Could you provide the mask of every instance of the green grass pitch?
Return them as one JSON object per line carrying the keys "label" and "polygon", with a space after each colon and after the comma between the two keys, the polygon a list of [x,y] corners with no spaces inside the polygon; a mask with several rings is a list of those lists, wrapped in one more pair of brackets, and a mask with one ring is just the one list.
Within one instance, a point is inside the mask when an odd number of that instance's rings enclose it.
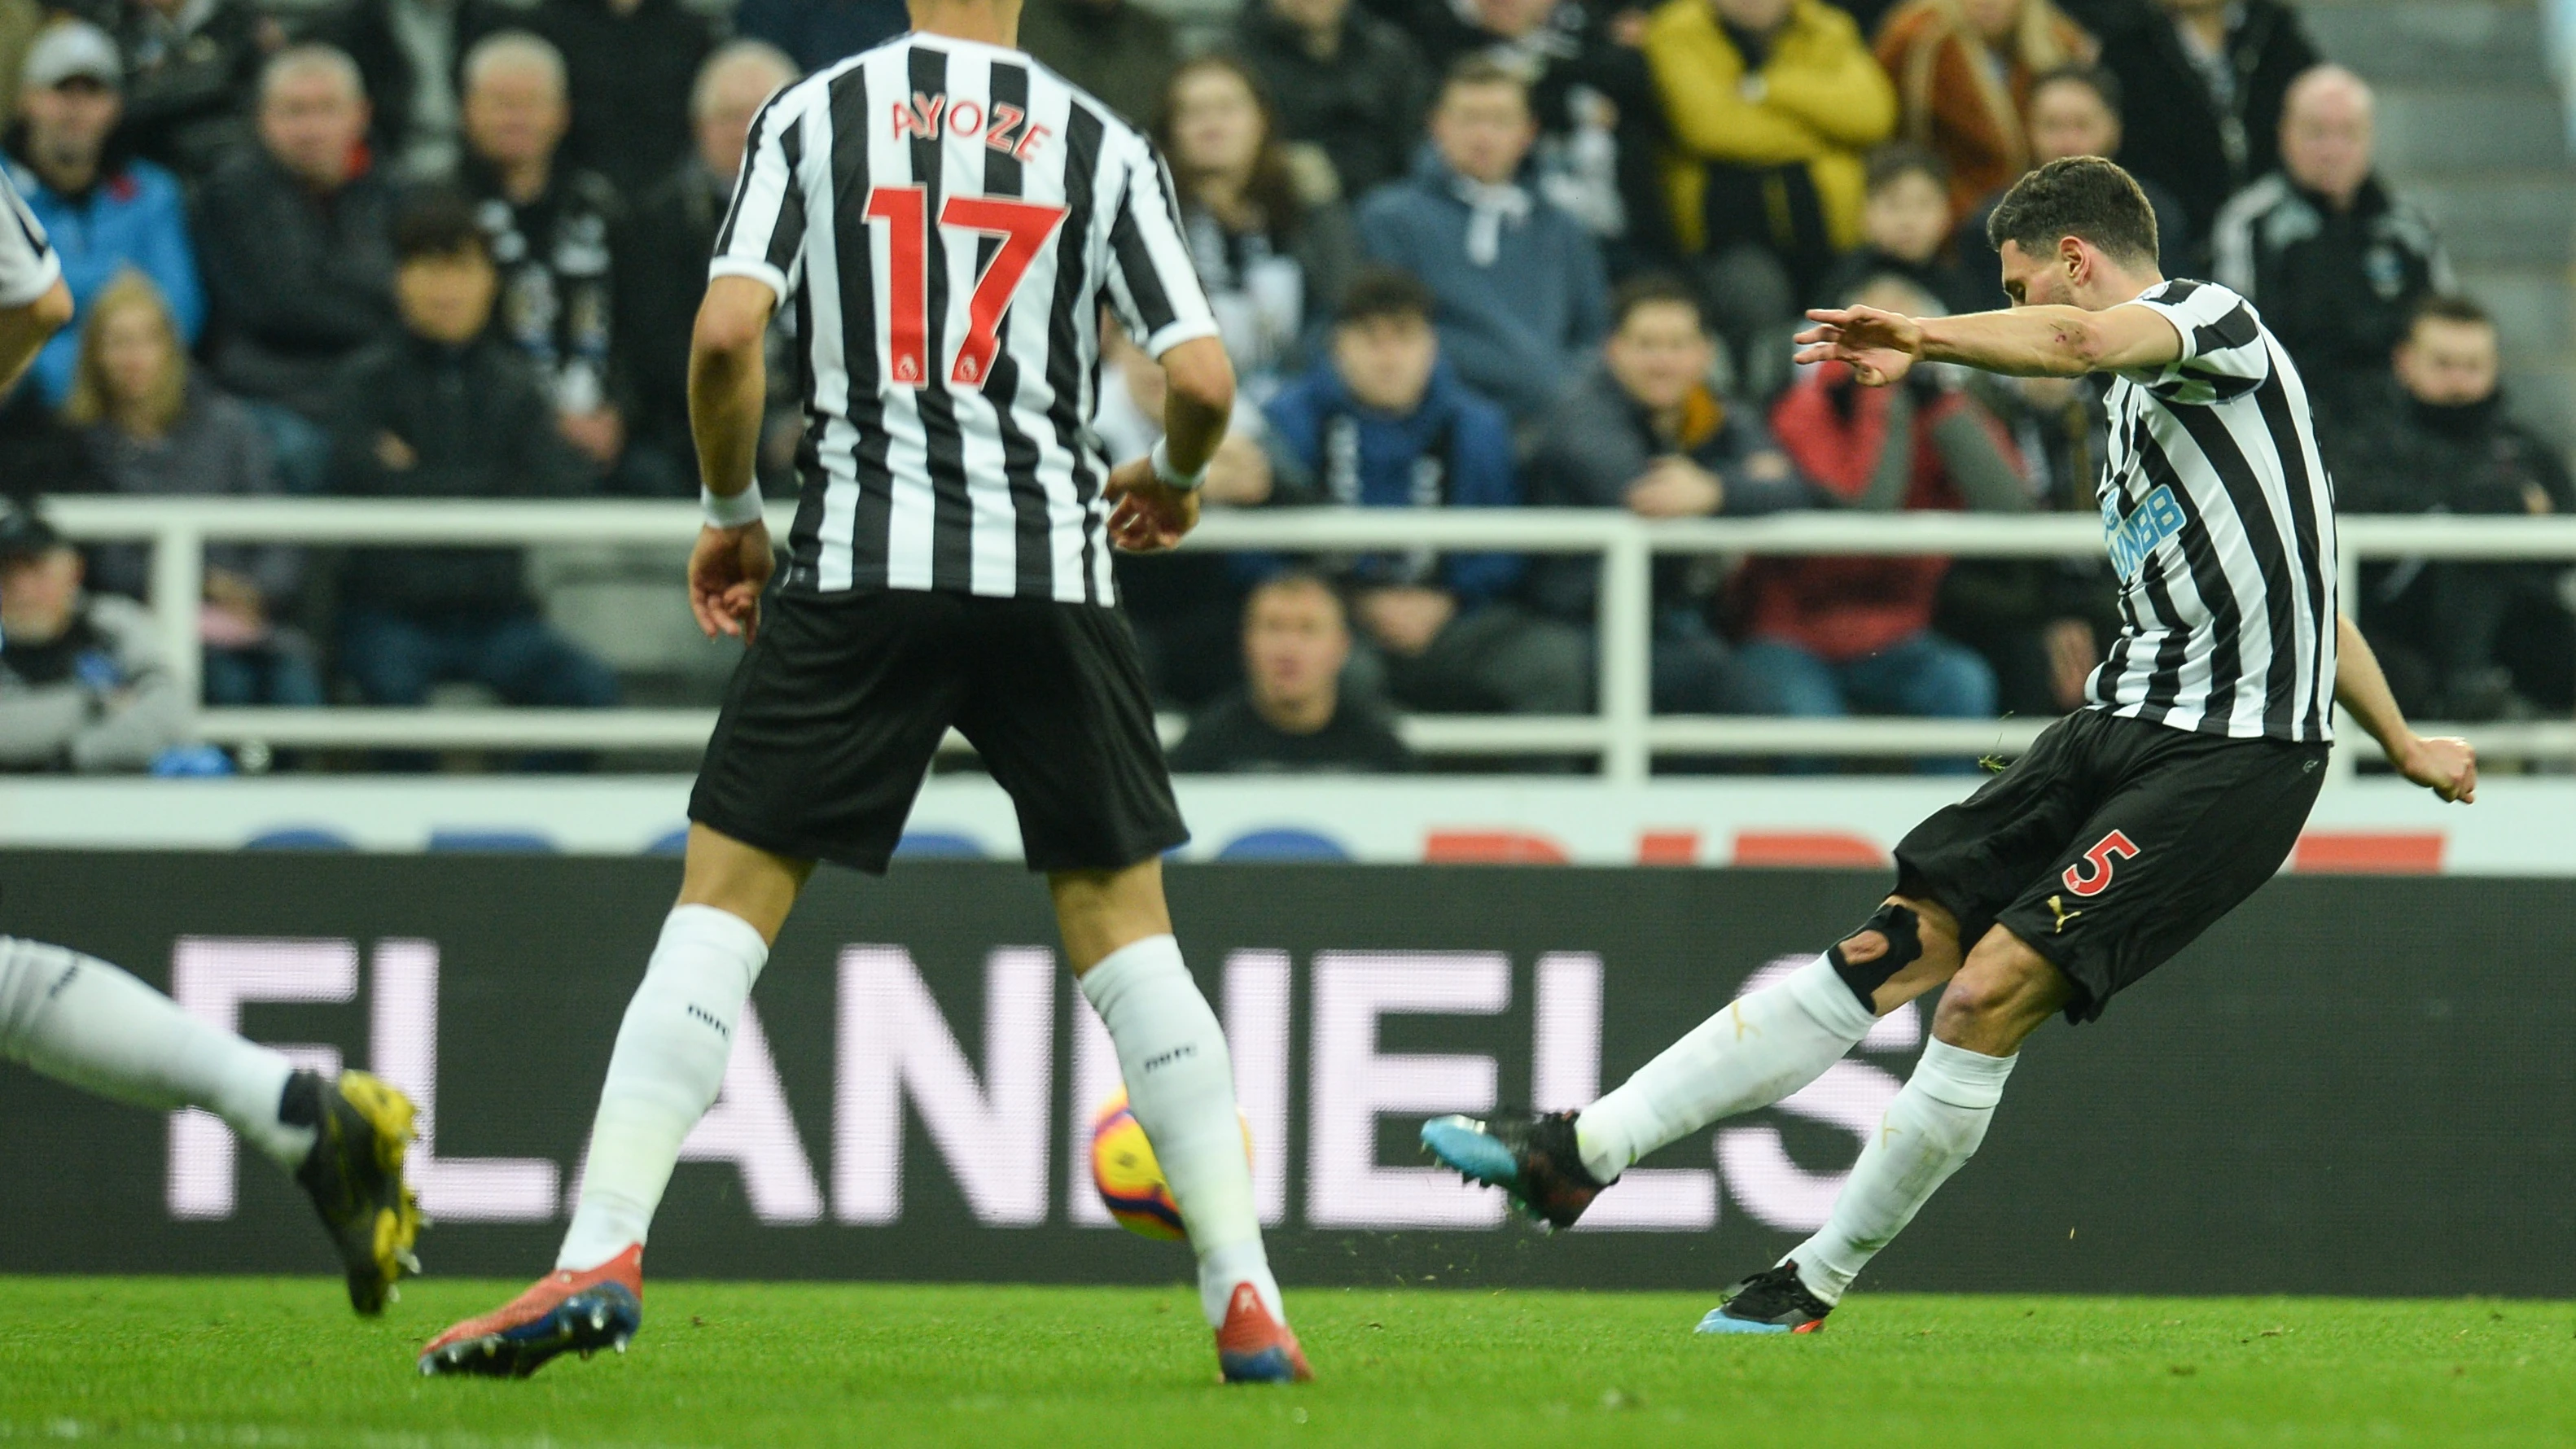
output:
{"label": "green grass pitch", "polygon": [[384,1321],[356,1321],[324,1280],[0,1278],[0,1441],[399,1446],[702,1445],[1246,1446],[1267,1444],[1592,1445],[2564,1445],[2576,1441],[2576,1306],[2508,1300],[2399,1301],[1855,1295],[1821,1336],[1706,1339],[1689,1333],[1706,1301],[1682,1295],[1328,1289],[1291,1292],[1291,1306],[1322,1382],[1292,1389],[1221,1389],[1187,1290],[652,1283],[645,1332],[627,1356],[559,1361],[530,1382],[420,1380],[411,1367],[418,1344],[450,1319],[491,1306],[517,1285],[433,1279],[413,1284]]}

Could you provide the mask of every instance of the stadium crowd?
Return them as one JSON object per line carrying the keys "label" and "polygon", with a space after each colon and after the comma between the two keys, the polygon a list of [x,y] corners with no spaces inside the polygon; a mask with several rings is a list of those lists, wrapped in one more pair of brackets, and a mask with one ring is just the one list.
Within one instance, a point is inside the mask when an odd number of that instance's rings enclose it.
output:
{"label": "stadium crowd", "polygon": [[[1027,0],[1024,46],[1150,131],[1163,149],[1245,399],[1207,491],[1219,508],[1588,506],[1668,519],[1796,509],[2090,511],[2104,425],[2099,385],[1926,370],[1885,392],[1787,362],[1800,310],[1855,300],[1915,313],[2002,305],[1983,221],[2003,188],[2035,163],[2099,153],[2133,168],[2158,211],[2167,273],[2213,277],[2254,299],[2316,394],[2347,511],[2537,514],[2576,508],[2559,450],[2504,410],[2493,322],[2456,289],[2433,226],[2375,172],[2369,87],[2322,59],[2278,0],[1662,0],[1250,0],[1228,24],[1187,28],[1133,0]],[[752,114],[775,87],[901,29],[897,0],[744,0],[725,22],[673,0],[356,0],[293,15],[227,0],[0,0],[0,99],[8,170],[59,248],[78,312],[0,411],[0,478],[9,493],[682,498],[696,490],[684,399],[690,324]],[[1193,770],[1405,767],[1387,709],[1575,714],[1593,707],[1592,563],[1497,554],[1298,559],[1193,554],[1122,561],[1125,595],[1159,695],[1200,719],[1175,761]],[[2116,623],[2099,562],[1810,559],[1661,563],[1653,583],[1653,704],[1669,712],[1973,717],[2069,709]],[[206,559],[204,699],[219,704],[419,703],[463,680],[517,705],[608,706],[621,697],[617,673],[552,624],[519,550],[221,548]],[[0,766],[141,769],[183,744],[137,597],[149,570],[135,548],[74,550],[27,506],[0,517]],[[2576,632],[2549,568],[2376,565],[2358,609],[2412,714],[2474,720],[2576,708]],[[1105,368],[1099,433],[1123,457],[1153,444],[1161,377],[1131,346]],[[798,430],[789,318],[778,324],[763,486],[792,490]]]}

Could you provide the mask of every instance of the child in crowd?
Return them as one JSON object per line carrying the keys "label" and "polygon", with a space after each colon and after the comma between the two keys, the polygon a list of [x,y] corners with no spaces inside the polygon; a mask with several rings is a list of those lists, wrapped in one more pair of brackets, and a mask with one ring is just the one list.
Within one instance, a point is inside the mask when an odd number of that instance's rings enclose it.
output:
{"label": "child in crowd", "polygon": [[[1461,383],[1443,358],[1430,289],[1404,273],[1372,268],[1359,274],[1345,294],[1326,361],[1275,397],[1265,412],[1274,473],[1283,489],[1360,507],[1518,507],[1511,427],[1501,408]],[[1566,714],[1587,710],[1588,641],[1581,631],[1527,612],[1511,599],[1525,572],[1525,558],[1505,553],[1371,555],[1352,564],[1353,612],[1396,701],[1415,709]]]}
{"label": "child in crowd", "polygon": [[[266,434],[241,402],[213,387],[191,366],[174,316],[158,286],[140,272],[128,271],[95,297],[81,332],[66,418],[79,429],[92,475],[114,493],[149,496],[274,494],[280,490]],[[298,593],[304,566],[303,551],[290,545],[226,542],[207,547],[199,631],[203,646],[203,695],[209,705],[321,706],[326,701],[307,640],[277,619]],[[144,544],[109,544],[96,549],[94,582],[105,591],[143,598],[149,586],[150,549]]]}
{"label": "child in crowd", "polygon": [[[587,491],[591,472],[557,430],[553,399],[526,357],[489,327],[501,281],[489,241],[470,202],[451,192],[427,192],[410,202],[394,227],[401,335],[350,365],[333,430],[333,482],[337,491],[358,496],[480,498],[566,496]],[[616,704],[617,683],[609,668],[549,627],[527,585],[523,550],[502,548],[372,548],[353,551],[341,583],[341,660],[370,704],[411,706],[424,703],[432,685],[449,680],[479,681],[513,704],[598,708]]]}
{"label": "child in crowd", "polygon": [[1948,167],[1937,154],[1915,144],[1899,142],[1880,147],[1869,156],[1866,199],[1863,215],[1864,244],[1840,258],[1816,304],[1824,305],[1877,277],[1892,275],[1907,279],[1954,313],[1987,309],[1994,288],[1992,278],[1971,276],[1958,262],[1952,246],[1952,215]]}

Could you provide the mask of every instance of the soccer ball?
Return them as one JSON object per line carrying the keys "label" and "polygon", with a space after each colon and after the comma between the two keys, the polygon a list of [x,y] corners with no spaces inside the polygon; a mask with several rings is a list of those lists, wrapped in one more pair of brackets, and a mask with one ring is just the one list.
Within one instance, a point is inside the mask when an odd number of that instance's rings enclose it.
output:
{"label": "soccer ball", "polygon": [[[1122,1090],[1104,1103],[1095,1116],[1091,1142],[1091,1161],[1095,1188],[1114,1219],[1130,1231],[1154,1240],[1185,1241],[1184,1223],[1144,1131],[1131,1112],[1127,1094]],[[1248,1120],[1244,1125],[1247,1155],[1252,1146]]]}

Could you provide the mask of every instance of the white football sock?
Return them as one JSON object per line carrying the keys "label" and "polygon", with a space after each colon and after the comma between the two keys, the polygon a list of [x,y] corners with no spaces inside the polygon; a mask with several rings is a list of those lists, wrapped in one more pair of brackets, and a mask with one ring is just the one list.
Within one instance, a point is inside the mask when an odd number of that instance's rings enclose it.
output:
{"label": "white football sock", "polygon": [[1850,1051],[1871,1029],[1876,1018],[1821,956],[1780,981],[1737,999],[1672,1045],[1618,1087],[1581,1112],[1576,1119],[1577,1141],[1585,1168],[1598,1182],[1609,1183],[1646,1154],[1723,1118],[1767,1106],[1807,1085]]}
{"label": "white football sock", "polygon": [[290,1172],[302,1164],[316,1138],[313,1127],[288,1125],[279,1119],[282,1093],[294,1070],[285,1057],[188,1015],[176,1003],[110,963],[41,942],[0,936],[0,1057],[24,1063],[41,1074],[129,1105],[165,1110],[192,1106],[215,1112],[247,1142]]}
{"label": "white football sock", "polygon": [[1980,1145],[2017,1056],[1992,1057],[1935,1040],[1928,1043],[1916,1069],[1885,1114],[1881,1128],[1864,1149],[1822,1229],[1789,1254],[1807,1288],[1826,1303],[1836,1303],[1867,1262],[1896,1237],[1943,1182],[1968,1160]]}
{"label": "white football sock", "polygon": [[1078,979],[1080,987],[1101,1018],[1115,1047],[1132,1112],[1143,1129],[1183,1218],[1198,1264],[1203,1311],[1212,1327],[1221,1326],[1235,1285],[1250,1281],[1276,1319],[1286,1322],[1281,1296],[1263,1249],[1229,1053],[1216,1017],[1187,970],[1174,937],[1159,934],[1114,951]]}
{"label": "white football sock", "polygon": [[687,1135],[719,1095],[737,1020],[768,955],[768,944],[747,921],[710,905],[681,905],[668,915],[644,977],[623,1018],[597,1110],[575,1214],[558,1255],[557,1268],[587,1270],[643,1241]]}

